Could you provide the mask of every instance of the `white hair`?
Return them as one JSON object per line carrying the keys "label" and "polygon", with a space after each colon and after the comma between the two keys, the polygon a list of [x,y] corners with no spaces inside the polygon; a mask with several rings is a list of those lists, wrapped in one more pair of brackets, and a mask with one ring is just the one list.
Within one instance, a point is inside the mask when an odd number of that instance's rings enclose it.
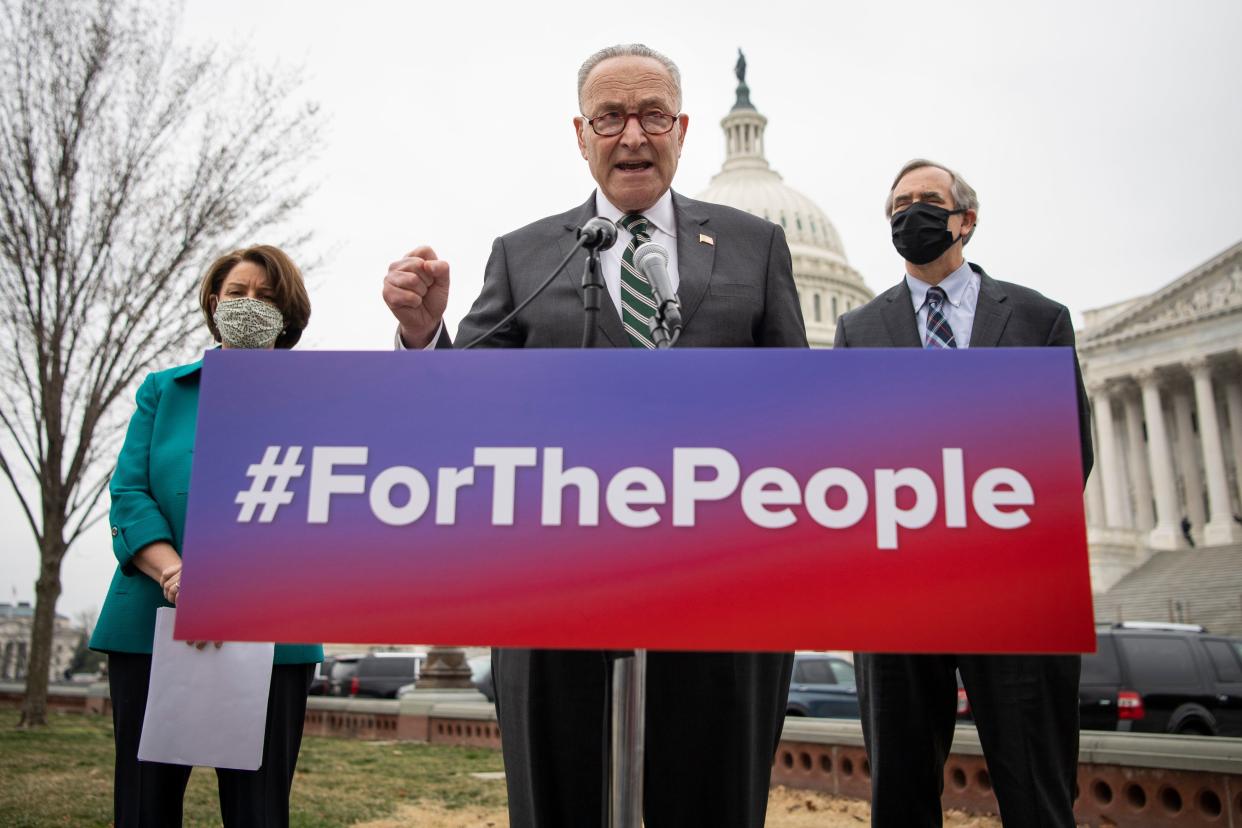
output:
{"label": "white hair", "polygon": [[950,193],[956,209],[973,210],[976,214],[976,223],[963,241],[963,245],[968,243],[977,227],[979,202],[976,192],[957,172],[942,164],[923,158],[917,158],[905,163],[894,179],[885,202],[885,215],[891,220],[893,212],[894,191],[897,185],[906,174],[914,170],[927,167],[941,169],[951,177]]}
{"label": "white hair", "polygon": [[586,59],[579,69],[577,85],[579,108],[582,109],[582,94],[588,76],[600,63],[608,59],[618,57],[638,57],[654,59],[662,65],[671,76],[676,96],[676,109],[680,111],[682,98],[680,72],[675,63],[665,55],[645,45],[635,43],[615,45],[601,49]]}

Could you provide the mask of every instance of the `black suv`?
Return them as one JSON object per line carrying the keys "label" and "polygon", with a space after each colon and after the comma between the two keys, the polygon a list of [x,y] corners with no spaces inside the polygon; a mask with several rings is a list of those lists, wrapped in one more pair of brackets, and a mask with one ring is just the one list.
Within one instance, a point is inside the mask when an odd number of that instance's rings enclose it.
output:
{"label": "black suv", "polygon": [[1097,627],[1097,653],[1083,656],[1079,698],[1082,729],[1231,736],[1242,736],[1242,639],[1212,635],[1198,625],[1128,622]]}
{"label": "black suv", "polygon": [[344,695],[368,697],[396,698],[398,690],[402,687],[417,681],[427,654],[420,652],[382,652],[369,654],[357,661],[356,670],[350,678]]}

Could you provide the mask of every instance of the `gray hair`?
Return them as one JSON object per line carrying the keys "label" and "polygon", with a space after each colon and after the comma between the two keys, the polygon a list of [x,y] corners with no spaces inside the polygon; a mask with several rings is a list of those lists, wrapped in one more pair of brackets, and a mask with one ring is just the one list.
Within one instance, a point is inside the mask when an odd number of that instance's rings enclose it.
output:
{"label": "gray hair", "polygon": [[976,224],[963,240],[963,246],[970,241],[977,226],[979,203],[976,191],[958,173],[944,165],[924,158],[916,158],[906,163],[897,174],[893,181],[885,201],[885,216],[891,220],[893,211],[894,192],[897,185],[904,176],[914,170],[926,167],[941,169],[951,177],[950,193],[953,199],[955,208],[971,210],[976,213]]}
{"label": "gray hair", "polygon": [[673,61],[663,54],[645,45],[634,43],[632,44],[621,44],[604,48],[591,55],[581,66],[578,73],[577,86],[579,108],[582,109],[582,93],[588,76],[599,64],[608,59],[618,57],[637,57],[654,59],[662,65],[671,76],[676,96],[676,109],[680,111],[682,99],[681,82],[679,69]]}

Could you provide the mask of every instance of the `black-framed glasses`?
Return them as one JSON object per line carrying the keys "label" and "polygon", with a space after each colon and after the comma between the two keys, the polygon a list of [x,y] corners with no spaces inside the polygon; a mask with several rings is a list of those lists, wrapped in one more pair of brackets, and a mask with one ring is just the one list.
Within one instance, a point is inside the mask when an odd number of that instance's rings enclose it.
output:
{"label": "black-framed glasses", "polygon": [[612,137],[623,132],[630,117],[637,118],[642,131],[649,135],[661,135],[670,132],[679,116],[665,113],[657,109],[639,113],[607,112],[586,120],[596,134],[605,137]]}

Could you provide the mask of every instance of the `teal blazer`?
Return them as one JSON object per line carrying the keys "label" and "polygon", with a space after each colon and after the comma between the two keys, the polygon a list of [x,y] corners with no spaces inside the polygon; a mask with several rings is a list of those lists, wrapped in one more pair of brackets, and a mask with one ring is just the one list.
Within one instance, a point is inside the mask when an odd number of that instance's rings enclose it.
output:
{"label": "teal blazer", "polygon": [[[137,392],[137,410],[133,415],[110,483],[111,505],[109,520],[114,553],[119,562],[89,644],[92,649],[107,652],[152,653],[156,609],[169,605],[158,583],[134,567],[132,556],[151,542],[166,541],[181,553],[197,418],[201,361],[148,375]],[[300,664],[323,661],[323,648],[317,644],[276,644],[275,664]]]}

